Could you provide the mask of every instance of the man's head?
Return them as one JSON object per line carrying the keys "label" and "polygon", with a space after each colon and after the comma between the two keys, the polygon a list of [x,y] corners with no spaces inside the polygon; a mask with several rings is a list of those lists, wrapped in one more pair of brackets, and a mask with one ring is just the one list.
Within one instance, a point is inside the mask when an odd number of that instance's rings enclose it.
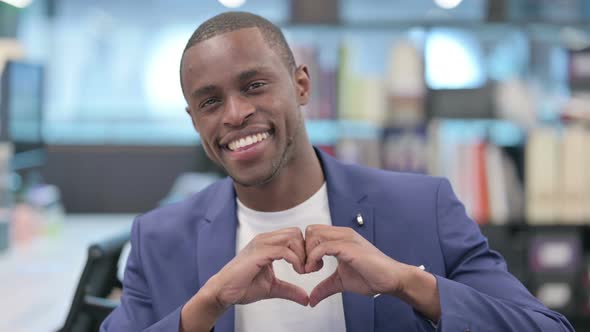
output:
{"label": "man's head", "polygon": [[[291,70],[295,70],[296,66],[295,60],[291,49],[287,43],[283,34],[279,28],[271,22],[260,16],[245,12],[226,12],[211,18],[200,25],[192,34],[187,43],[183,52],[183,58],[187,50],[198,43],[224,33],[246,28],[257,28],[261,33],[268,46],[272,48],[283,60],[286,66]],[[180,68],[182,76],[182,61]],[[181,79],[181,86],[183,90],[182,81]]]}
{"label": "man's head", "polygon": [[291,51],[279,29],[264,18],[249,13],[231,12],[213,17],[201,25],[189,39],[181,61],[181,83],[188,105],[187,109],[196,130],[200,133],[202,145],[211,160],[222,166],[237,183],[247,186],[259,185],[269,182],[279,174],[308,142],[299,106],[306,104],[309,98],[310,82],[306,66],[296,67]]}

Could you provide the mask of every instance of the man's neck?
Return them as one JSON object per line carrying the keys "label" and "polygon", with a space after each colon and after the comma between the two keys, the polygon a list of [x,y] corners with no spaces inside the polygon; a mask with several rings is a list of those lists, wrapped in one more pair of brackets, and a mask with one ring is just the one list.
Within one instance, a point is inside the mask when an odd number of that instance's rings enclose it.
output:
{"label": "man's neck", "polygon": [[237,195],[241,202],[248,207],[254,210],[268,212],[282,211],[297,206],[306,200],[319,190],[324,182],[324,176],[320,162],[316,154],[314,148],[308,144],[303,152],[287,162],[274,179],[267,183],[259,186],[247,187],[234,183]]}

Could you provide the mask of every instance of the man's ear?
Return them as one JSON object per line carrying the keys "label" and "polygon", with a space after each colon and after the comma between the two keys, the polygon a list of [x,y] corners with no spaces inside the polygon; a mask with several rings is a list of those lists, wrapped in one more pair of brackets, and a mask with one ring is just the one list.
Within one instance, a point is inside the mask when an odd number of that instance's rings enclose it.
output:
{"label": "man's ear", "polygon": [[199,133],[199,129],[198,129],[196,121],[194,116],[190,108],[190,106],[186,106],[185,109],[186,113],[188,114],[191,119],[193,126],[197,133]]}
{"label": "man's ear", "polygon": [[297,93],[297,98],[299,105],[306,105],[309,101],[311,89],[311,79],[307,65],[299,65],[295,70],[294,76]]}

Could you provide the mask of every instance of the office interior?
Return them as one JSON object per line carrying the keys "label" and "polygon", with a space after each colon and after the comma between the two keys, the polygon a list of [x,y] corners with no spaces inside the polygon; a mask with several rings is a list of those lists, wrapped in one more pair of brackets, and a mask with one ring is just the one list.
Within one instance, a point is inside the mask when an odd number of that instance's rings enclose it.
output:
{"label": "office interior", "polygon": [[229,10],[242,10],[260,14],[280,26],[293,49],[297,62],[308,64],[313,84],[312,98],[303,110],[311,143],[343,161],[395,171],[421,173],[449,178],[456,193],[493,248],[505,257],[508,268],[543,304],[566,315],[578,331],[590,331],[590,171],[590,42],[590,0],[270,0],[153,0],[149,1],[1,0],[0,5],[0,313],[0,331],[92,331],[116,303],[120,257],[124,255],[132,218],[154,208],[179,201],[226,175],[208,160],[186,113],[179,81],[179,60],[186,41],[198,25],[211,16]]}

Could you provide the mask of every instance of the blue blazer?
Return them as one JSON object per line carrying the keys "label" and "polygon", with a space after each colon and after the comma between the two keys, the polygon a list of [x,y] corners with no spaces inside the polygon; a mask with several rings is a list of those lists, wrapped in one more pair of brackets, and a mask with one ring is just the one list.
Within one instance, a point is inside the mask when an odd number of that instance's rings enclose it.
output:
{"label": "blue blazer", "polygon": [[[327,183],[330,212],[333,225],[351,227],[389,256],[401,262],[418,266],[422,265],[437,278],[442,314],[436,331],[574,331],[568,321],[561,315],[546,308],[529,293],[522,284],[508,272],[503,258],[489,248],[477,225],[467,216],[463,206],[455,196],[447,180],[428,176],[396,173],[344,164],[317,150]],[[235,256],[236,232],[237,223],[235,193],[231,179],[227,178],[216,183],[181,203],[160,208],[138,217],[132,225],[132,249],[126,267],[121,305],[104,321],[100,331],[179,331],[180,309],[200,288],[205,282]],[[410,306],[397,298],[384,295],[376,298],[344,292],[343,299],[347,332],[385,331],[435,331],[434,327]],[[214,328],[216,332],[234,332],[234,311],[232,307],[219,319]],[[362,213],[365,225],[359,226],[356,221],[357,213]]]}

